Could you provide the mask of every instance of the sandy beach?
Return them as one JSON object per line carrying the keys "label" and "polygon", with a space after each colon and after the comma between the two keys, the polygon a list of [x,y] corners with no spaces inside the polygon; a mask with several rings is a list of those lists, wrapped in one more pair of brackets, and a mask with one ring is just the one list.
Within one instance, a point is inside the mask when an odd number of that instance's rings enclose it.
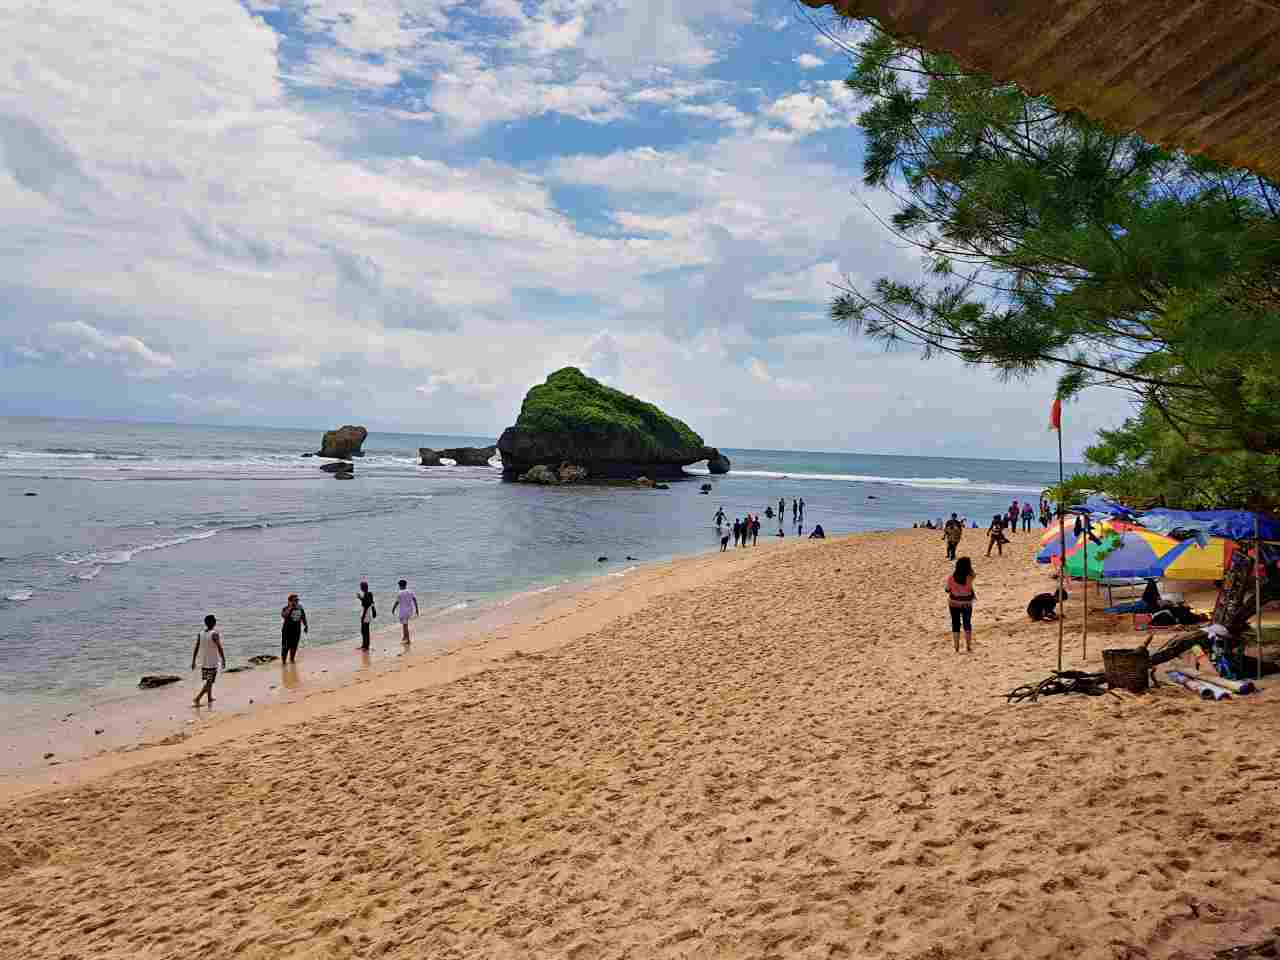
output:
{"label": "sandy beach", "polygon": [[[974,530],[962,546],[978,567],[975,652],[952,651],[942,584],[949,569],[938,532],[912,530],[820,541],[771,541],[753,550],[659,564],[551,603],[522,623],[494,625],[461,645],[395,671],[211,724],[176,742],[57,766],[8,785],[0,807],[0,957],[570,957],[1197,958],[1269,936],[1280,921],[1280,711],[1274,691],[1213,704],[1166,685],[1144,696],[1060,697],[1010,707],[1002,696],[1019,683],[1044,678],[1056,661],[1057,625],[1029,623],[1023,607],[1050,580],[1031,560],[1037,535],[1019,534],[1002,559],[984,558]],[[1090,623],[1090,658],[1080,659],[1078,597],[1072,593],[1066,665],[1099,670],[1102,647],[1133,645],[1131,622],[1097,615]]]}

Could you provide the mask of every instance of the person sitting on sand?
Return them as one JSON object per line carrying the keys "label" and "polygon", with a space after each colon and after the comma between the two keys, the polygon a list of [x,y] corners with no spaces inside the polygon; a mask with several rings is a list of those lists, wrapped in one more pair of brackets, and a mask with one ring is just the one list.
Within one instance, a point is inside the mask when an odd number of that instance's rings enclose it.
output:
{"label": "person sitting on sand", "polygon": [[989,541],[986,556],[990,558],[992,546],[997,547],[998,555],[1002,556],[1003,545],[1011,541],[1005,536],[1005,522],[1003,517],[998,514],[993,516],[991,523],[988,529]]}
{"label": "person sitting on sand", "polygon": [[[1032,621],[1041,622],[1055,622],[1058,618],[1056,608],[1059,602],[1058,598],[1052,593],[1045,592],[1036,595],[1032,598],[1027,607],[1027,614]],[[1059,588],[1063,600],[1069,599],[1069,595],[1066,591]]]}
{"label": "person sitting on sand", "polygon": [[202,665],[201,676],[203,684],[192,705],[198,707],[202,698],[207,696],[208,705],[213,704],[212,689],[217,677],[219,662],[225,671],[226,666],[225,653],[221,640],[220,631],[216,630],[216,617],[208,615],[204,618],[205,630],[198,633],[192,656],[191,670],[195,670],[198,657]]}
{"label": "person sitting on sand", "polygon": [[809,537],[811,539],[825,539],[825,533],[821,524],[817,524]]}
{"label": "person sitting on sand", "polygon": [[975,576],[970,557],[962,557],[957,561],[954,573],[946,580],[945,589],[948,596],[948,601],[955,652],[960,653],[960,631],[963,624],[965,638],[965,652],[971,652],[972,642],[972,608],[976,595],[973,588]]}

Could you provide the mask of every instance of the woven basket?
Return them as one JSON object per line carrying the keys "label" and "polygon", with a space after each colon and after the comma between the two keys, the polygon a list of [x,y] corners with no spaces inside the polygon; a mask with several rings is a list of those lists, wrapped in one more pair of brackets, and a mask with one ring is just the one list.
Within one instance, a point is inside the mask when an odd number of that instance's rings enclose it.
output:
{"label": "woven basket", "polygon": [[1146,691],[1149,687],[1150,661],[1149,652],[1145,647],[1133,649],[1111,649],[1103,651],[1103,657],[1105,677],[1109,687],[1137,692]]}

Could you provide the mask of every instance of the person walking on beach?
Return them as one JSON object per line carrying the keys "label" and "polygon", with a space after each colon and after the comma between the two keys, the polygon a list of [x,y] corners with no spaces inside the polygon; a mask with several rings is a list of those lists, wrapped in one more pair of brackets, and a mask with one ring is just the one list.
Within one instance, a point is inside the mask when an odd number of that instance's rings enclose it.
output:
{"label": "person walking on beach", "polygon": [[798,522],[798,501],[793,497],[791,506],[792,512],[793,522]]}
{"label": "person walking on beach", "polygon": [[411,642],[409,624],[409,620],[419,614],[418,602],[415,594],[407,588],[407,580],[401,579],[397,582],[400,591],[393,605],[392,614],[398,616],[402,629],[402,643],[408,646]]}
{"label": "person walking on beach", "polygon": [[289,594],[285,607],[281,609],[282,625],[282,635],[281,656],[282,664],[290,662],[296,663],[296,655],[302,632],[310,632],[304,608],[300,604],[298,594]]}
{"label": "person walking on beach", "polygon": [[803,498],[800,498],[798,502],[798,518],[800,522],[803,522],[804,516],[804,510],[805,504]]}
{"label": "person walking on beach", "polygon": [[1006,527],[1009,532],[1016,532],[1018,527],[1019,512],[1020,513],[1018,500],[1014,499],[1006,513]]}
{"label": "person walking on beach", "polygon": [[758,538],[761,526],[759,515],[754,515],[751,526],[752,542],[753,547],[757,545]]}
{"label": "person walking on beach", "polygon": [[735,517],[732,530],[733,532],[733,539],[735,548],[739,547],[739,539],[741,535],[741,521]]}
{"label": "person walking on beach", "polygon": [[1022,522],[1022,528],[1024,532],[1030,532],[1034,513],[1033,509],[1028,501],[1023,503],[1021,512]]}
{"label": "person walking on beach", "polygon": [[361,604],[361,613],[360,626],[362,642],[360,650],[366,652],[370,649],[370,636],[371,622],[377,615],[373,596],[369,589],[367,581],[360,581],[360,591],[357,596]]}
{"label": "person walking on beach", "polygon": [[1004,533],[1005,525],[1004,518],[1000,515],[994,515],[991,524],[988,529],[989,542],[987,549],[986,556],[990,557],[992,546],[996,547],[999,555],[1002,556],[1002,549],[1004,544],[1009,542]]}
{"label": "person walking on beach", "polygon": [[729,539],[729,533],[724,533],[720,539],[720,552],[726,552]]}
{"label": "person walking on beach", "polygon": [[951,560],[956,560],[956,552],[963,535],[964,526],[962,522],[957,519],[957,514],[953,512],[944,527],[944,537],[947,547],[946,559]]}
{"label": "person walking on beach", "polygon": [[945,590],[947,594],[955,652],[960,653],[960,633],[962,624],[965,636],[965,652],[972,652],[972,609],[976,595],[973,588],[975,576],[970,557],[962,557],[957,562],[954,572],[946,581]]}
{"label": "person walking on beach", "polygon": [[718,508],[714,518],[716,526],[719,529],[724,523],[726,516],[722,507]]}
{"label": "person walking on beach", "polygon": [[785,498],[780,497],[778,504],[778,517],[780,522],[784,521],[786,512]]}
{"label": "person walking on beach", "polygon": [[192,656],[191,670],[195,670],[198,658],[201,664],[201,677],[203,685],[193,701],[193,706],[199,707],[202,697],[206,697],[209,705],[213,704],[212,690],[217,676],[219,663],[224,671],[226,667],[225,651],[222,645],[220,633],[216,628],[216,617],[208,615],[204,618],[205,630],[198,633]]}

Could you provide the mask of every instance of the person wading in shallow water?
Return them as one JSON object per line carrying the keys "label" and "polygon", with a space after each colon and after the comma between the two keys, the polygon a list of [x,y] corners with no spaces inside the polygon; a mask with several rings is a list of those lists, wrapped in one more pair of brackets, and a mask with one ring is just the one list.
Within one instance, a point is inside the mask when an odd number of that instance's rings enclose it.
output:
{"label": "person wading in shallow water", "polygon": [[392,610],[393,615],[397,615],[402,627],[402,643],[408,645],[411,641],[409,626],[409,620],[419,614],[418,602],[415,594],[408,588],[406,580],[402,579],[397,582],[400,590]]}
{"label": "person wading in shallow water", "polygon": [[291,662],[296,663],[296,655],[302,632],[309,632],[305,610],[300,604],[298,594],[290,594],[285,607],[281,609],[282,625],[282,649],[281,657],[282,663]]}
{"label": "person wading in shallow water", "polygon": [[362,642],[360,650],[367,652],[370,648],[370,636],[371,622],[377,615],[373,596],[366,581],[360,581],[360,592],[356,595],[361,604],[361,610],[360,627]]}

